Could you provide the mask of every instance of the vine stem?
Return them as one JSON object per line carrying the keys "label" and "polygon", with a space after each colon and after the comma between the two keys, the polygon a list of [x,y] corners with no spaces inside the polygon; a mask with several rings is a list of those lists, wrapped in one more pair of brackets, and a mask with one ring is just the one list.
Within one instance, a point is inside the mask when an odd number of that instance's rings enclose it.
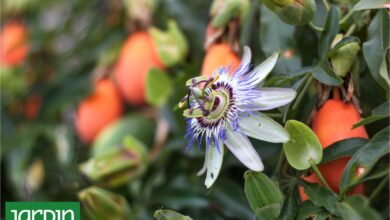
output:
{"label": "vine stem", "polygon": [[322,32],[324,29],[315,25],[311,20],[308,24],[308,25],[311,29],[315,31]]}
{"label": "vine stem", "polygon": [[346,36],[350,36],[355,30],[357,26],[355,25],[357,24],[352,24],[351,26],[347,31],[345,35]]}
{"label": "vine stem", "polygon": [[387,184],[387,183],[389,179],[389,175],[387,175],[380,183],[371,194],[368,199],[370,200],[368,201],[372,201],[382,190]]}
{"label": "vine stem", "polygon": [[292,107],[292,109],[298,108],[297,107],[299,103],[300,103],[309,87],[313,80],[313,76],[311,75],[309,75],[308,78],[305,83],[304,86],[296,99]]}
{"label": "vine stem", "polygon": [[341,19],[339,23],[340,25],[344,23],[352,16],[355,11],[353,10],[349,10],[347,14]]}
{"label": "vine stem", "polygon": [[328,190],[332,191],[331,189],[322,175],[314,161],[315,160],[310,159],[309,161],[311,166],[313,170],[316,174],[317,176]]}
{"label": "vine stem", "polygon": [[322,0],[323,3],[327,11],[329,11],[330,7],[327,1],[328,0]]}

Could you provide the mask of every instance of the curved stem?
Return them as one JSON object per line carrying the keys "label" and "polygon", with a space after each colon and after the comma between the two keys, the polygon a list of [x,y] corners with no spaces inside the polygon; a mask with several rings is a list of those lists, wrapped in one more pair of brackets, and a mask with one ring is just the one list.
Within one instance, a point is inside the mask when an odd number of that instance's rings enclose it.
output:
{"label": "curved stem", "polygon": [[296,109],[299,104],[303,98],[305,94],[313,80],[314,79],[312,75],[309,75],[307,80],[304,85],[304,86],[299,94],[296,99],[292,107],[292,109]]}
{"label": "curved stem", "polygon": [[322,175],[314,161],[311,159],[310,158],[310,163],[313,170],[316,174],[319,179],[320,179],[323,184],[328,190],[332,191],[331,189]]}
{"label": "curved stem", "polygon": [[329,11],[330,7],[327,1],[328,0],[322,0],[323,3],[327,11]]}
{"label": "curved stem", "polygon": [[347,14],[341,19],[339,23],[340,25],[344,23],[352,16],[355,11],[353,10],[349,10]]}
{"label": "curved stem", "polygon": [[311,20],[308,24],[308,25],[312,30],[322,32],[324,29],[320,27],[317,27]]}
{"label": "curved stem", "polygon": [[339,89],[336,87],[334,87],[333,90],[333,99],[339,101],[341,100],[340,93]]}
{"label": "curved stem", "polygon": [[350,36],[355,30],[357,26],[355,25],[357,24],[352,24],[348,30],[347,31],[345,35],[346,36]]}

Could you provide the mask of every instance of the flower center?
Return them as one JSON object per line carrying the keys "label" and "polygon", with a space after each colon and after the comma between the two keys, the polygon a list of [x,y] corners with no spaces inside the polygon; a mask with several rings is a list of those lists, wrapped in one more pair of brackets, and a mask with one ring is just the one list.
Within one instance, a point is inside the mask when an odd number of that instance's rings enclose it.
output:
{"label": "flower center", "polygon": [[229,96],[222,91],[213,91],[211,97],[211,98],[213,101],[211,104],[210,102],[210,106],[205,107],[209,109],[210,109],[210,114],[205,118],[212,119],[217,119],[223,117],[225,111],[227,110],[229,101]]}

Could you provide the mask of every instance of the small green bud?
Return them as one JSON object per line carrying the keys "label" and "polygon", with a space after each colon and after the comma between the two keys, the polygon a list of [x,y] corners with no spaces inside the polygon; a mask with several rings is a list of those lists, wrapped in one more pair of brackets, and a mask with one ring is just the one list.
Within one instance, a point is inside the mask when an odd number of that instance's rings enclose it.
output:
{"label": "small green bud", "polygon": [[116,148],[104,154],[90,159],[86,162],[80,165],[81,170],[87,177],[96,182],[104,186],[111,187],[115,187],[123,184],[130,180],[135,178],[142,174],[146,170],[147,162],[147,154],[146,147],[139,141],[133,137],[127,136],[124,140],[122,148]]}
{"label": "small green bud", "polygon": [[[255,211],[259,208],[274,204],[283,202],[283,195],[278,186],[276,182],[272,181],[270,178],[263,173],[260,172],[246,171],[244,175],[245,183],[245,188],[244,188],[246,196],[253,211]],[[280,208],[279,211],[280,213]]]}
{"label": "small green bud", "polygon": [[159,220],[191,220],[193,219],[188,216],[185,216],[177,212],[170,210],[158,210],[154,212],[154,217]]}
{"label": "small green bud", "polygon": [[263,2],[268,8],[274,12],[285,22],[292,25],[302,25],[308,23],[313,17],[316,11],[315,0],[263,0]]}
{"label": "small green bud", "polygon": [[357,58],[357,56],[360,50],[360,46],[358,42],[354,41],[349,42],[347,38],[349,37],[343,38],[342,34],[338,34],[335,38],[332,43],[332,48],[328,55],[332,66],[334,71],[337,75],[344,78],[351,69],[355,62]]}
{"label": "small green bud", "polygon": [[188,52],[188,44],[184,35],[179,28],[175,21],[172,20],[168,22],[168,31],[162,31],[158,29],[153,27],[149,31],[157,47],[158,52],[161,59],[165,66],[169,67],[177,64],[184,60]]}
{"label": "small green bud", "polygon": [[125,198],[122,196],[100,188],[94,186],[85,189],[79,192],[78,196],[81,202],[83,209],[89,217],[91,219],[101,220],[106,219],[118,219],[116,220],[128,219],[130,214],[130,208]]}

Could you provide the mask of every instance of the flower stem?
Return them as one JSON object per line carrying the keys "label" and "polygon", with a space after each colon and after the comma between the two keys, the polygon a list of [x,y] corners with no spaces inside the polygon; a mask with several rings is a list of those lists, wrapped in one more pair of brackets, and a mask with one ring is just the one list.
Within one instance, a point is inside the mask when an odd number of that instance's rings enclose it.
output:
{"label": "flower stem", "polygon": [[324,29],[320,27],[317,27],[311,20],[308,24],[308,25],[311,29],[315,31],[322,32]]}
{"label": "flower stem", "polygon": [[310,159],[309,161],[313,170],[317,176],[321,181],[326,188],[331,191],[332,191],[331,189],[322,175],[314,161],[315,160]]}
{"label": "flower stem", "polygon": [[347,14],[341,19],[339,23],[340,25],[345,23],[353,14],[355,11],[353,10],[349,10]]}
{"label": "flower stem", "polygon": [[357,26],[355,25],[357,24],[352,24],[348,30],[347,31],[345,35],[346,36],[350,36],[355,30]]}
{"label": "flower stem", "polygon": [[329,11],[330,7],[327,1],[328,0],[322,0],[323,3],[327,11]]}
{"label": "flower stem", "polygon": [[292,109],[298,108],[297,107],[303,98],[312,81],[313,81],[313,76],[311,75],[309,75],[307,80],[306,81],[304,86],[299,94],[296,99],[292,107]]}
{"label": "flower stem", "polygon": [[387,184],[387,183],[389,179],[389,175],[387,175],[380,183],[371,194],[368,199],[370,200],[368,201],[372,201],[382,190]]}

